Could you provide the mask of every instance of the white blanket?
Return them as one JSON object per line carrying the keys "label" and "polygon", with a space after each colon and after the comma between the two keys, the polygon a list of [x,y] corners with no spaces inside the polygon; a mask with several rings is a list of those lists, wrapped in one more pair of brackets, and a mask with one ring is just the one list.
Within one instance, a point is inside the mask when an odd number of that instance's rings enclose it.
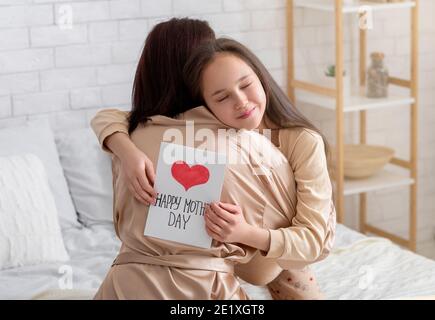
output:
{"label": "white blanket", "polygon": [[[328,299],[390,299],[413,298],[419,296],[435,295],[435,262],[402,249],[385,239],[367,237],[338,224],[335,248],[328,258],[312,266],[321,287]],[[105,276],[119,248],[120,244],[111,225],[101,225],[90,228],[64,230],[63,233],[66,247],[72,260],[65,263],[36,265],[0,271],[0,299],[91,299]],[[241,282],[252,299],[271,299],[266,287],[257,287]]]}
{"label": "white blanket", "polygon": [[326,260],[313,265],[313,269],[318,276],[319,285],[324,291],[329,299],[396,299],[413,298],[421,296],[435,295],[435,261],[417,255],[410,251],[403,249],[386,239],[380,238],[366,238],[357,241],[346,247],[336,247]]}

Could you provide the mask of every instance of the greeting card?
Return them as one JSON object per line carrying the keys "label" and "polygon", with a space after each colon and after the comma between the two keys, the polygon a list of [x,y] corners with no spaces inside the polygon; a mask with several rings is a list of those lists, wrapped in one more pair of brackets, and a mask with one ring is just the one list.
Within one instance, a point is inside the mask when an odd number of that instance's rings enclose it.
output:
{"label": "greeting card", "polygon": [[158,194],[155,205],[150,206],[144,232],[144,235],[204,248],[210,248],[212,239],[207,233],[205,227],[204,213],[206,204],[220,200],[225,171],[226,159],[225,155],[209,151],[165,142],[161,143],[156,173],[155,188]]}

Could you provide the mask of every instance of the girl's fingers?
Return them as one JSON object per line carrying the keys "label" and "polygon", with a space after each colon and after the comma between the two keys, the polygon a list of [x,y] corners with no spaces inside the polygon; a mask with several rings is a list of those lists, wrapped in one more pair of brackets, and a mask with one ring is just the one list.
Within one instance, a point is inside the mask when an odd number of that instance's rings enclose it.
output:
{"label": "girl's fingers", "polygon": [[237,205],[235,205],[228,203],[219,202],[219,207],[220,207],[227,211],[231,213],[237,213],[239,208]]}
{"label": "girl's fingers", "polygon": [[146,205],[148,205],[153,202],[151,197],[143,191],[143,190],[139,184],[139,183],[140,182],[137,181],[133,182],[133,187],[135,195],[138,200]]}
{"label": "girl's fingers", "polygon": [[136,190],[135,186],[133,186],[135,185],[131,183],[129,184],[128,185],[128,190],[129,190],[131,194],[133,194],[136,199],[141,202],[146,204],[144,199],[140,196]]}
{"label": "girl's fingers", "polygon": [[231,223],[231,216],[232,214],[221,208],[217,205],[215,203],[211,203],[211,208],[216,215],[227,223]]}
{"label": "girl's fingers", "polygon": [[149,202],[136,193],[135,192],[134,196],[139,202],[146,206],[149,206],[150,204]]}
{"label": "girl's fingers", "polygon": [[[146,172],[146,174],[151,185],[154,186],[155,180],[155,172],[154,167],[151,161],[147,162],[146,162],[145,166]],[[156,196],[156,194],[153,195]]]}
{"label": "girl's fingers", "polygon": [[223,228],[219,224],[214,221],[208,216],[205,217],[206,221],[206,225],[211,228],[211,229],[219,234],[221,233]]}
{"label": "girl's fingers", "polygon": [[143,204],[147,206],[149,205],[149,203],[139,195],[136,193],[134,193],[134,195],[135,199],[142,203]]}
{"label": "girl's fingers", "polygon": [[154,196],[155,192],[152,186],[149,184],[148,179],[145,174],[143,174],[139,175],[136,179],[138,182],[142,190],[148,194],[150,198]]}
{"label": "girl's fingers", "polygon": [[221,241],[221,239],[220,235],[214,232],[207,226],[206,227],[207,233],[214,239],[220,241]]}
{"label": "girl's fingers", "polygon": [[206,210],[205,215],[211,222],[217,225],[222,228],[226,226],[227,224],[227,222],[219,217],[209,206]]}
{"label": "girl's fingers", "polygon": [[214,239],[220,239],[221,237],[220,233],[218,232],[210,226],[207,226],[207,229],[210,236]]}

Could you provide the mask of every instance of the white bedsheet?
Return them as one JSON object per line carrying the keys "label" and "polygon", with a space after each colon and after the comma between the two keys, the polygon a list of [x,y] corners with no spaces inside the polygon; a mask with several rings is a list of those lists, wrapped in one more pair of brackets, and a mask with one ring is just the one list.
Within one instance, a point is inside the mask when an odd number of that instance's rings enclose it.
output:
{"label": "white bedsheet", "polygon": [[430,296],[435,300],[435,261],[401,248],[390,241],[382,238],[367,237],[356,241],[347,246],[335,247],[330,256],[325,260],[313,265],[313,269],[318,277],[319,285],[326,294],[328,299],[399,299]]}
{"label": "white bedsheet", "polygon": [[[63,234],[65,245],[71,259],[65,263],[42,264],[38,265],[22,267],[0,271],[0,298],[5,299],[30,299],[35,295],[50,289],[72,289],[89,290],[96,291],[108,270],[119,249],[120,244],[111,225],[100,225],[92,228],[74,229],[63,230]],[[68,281],[71,274],[72,276],[72,282]]]}
{"label": "white bedsheet", "polygon": [[[420,296],[435,295],[435,262],[402,249],[383,239],[366,237],[341,225],[337,225],[337,240],[332,254],[326,259],[312,266],[321,287],[328,299],[393,299]],[[64,263],[29,266],[0,271],[0,299],[29,299],[39,295],[39,298],[82,299],[91,298],[101,283],[118,251],[120,244],[111,225],[102,225],[89,228],[64,230],[65,244],[72,260]],[[252,299],[271,299],[266,287],[255,287],[242,282],[242,284]]]}

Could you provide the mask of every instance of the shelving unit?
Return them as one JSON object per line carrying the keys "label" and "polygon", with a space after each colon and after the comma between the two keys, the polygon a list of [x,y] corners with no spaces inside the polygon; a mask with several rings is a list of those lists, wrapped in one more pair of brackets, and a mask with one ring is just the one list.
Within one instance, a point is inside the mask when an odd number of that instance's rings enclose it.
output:
{"label": "shelving unit", "polygon": [[[398,2],[384,3],[380,3],[365,1],[355,1],[355,3],[350,5],[342,5],[342,11],[344,14],[351,13],[358,13],[362,5],[363,6],[370,6],[374,11],[385,10],[397,9],[410,8],[415,7],[415,2],[411,1]],[[333,12],[335,12],[335,6],[333,2],[329,2],[324,0],[294,0],[295,7],[301,7],[311,9]]]}
{"label": "shelving unit", "polygon": [[[287,0],[288,71],[288,95],[293,102],[302,102],[335,111],[336,115],[336,156],[335,177],[333,182],[335,190],[335,201],[338,222],[343,223],[344,219],[344,196],[359,194],[360,206],[359,210],[360,226],[360,231],[364,233],[370,232],[387,238],[414,251],[416,250],[417,222],[417,140],[418,118],[418,13],[419,5],[418,0],[389,3],[378,3],[363,1],[350,5],[343,5],[343,0]],[[392,95],[384,99],[369,99],[360,94],[345,100],[343,90],[344,51],[343,46],[343,20],[344,14],[362,14],[361,6],[369,6],[374,11],[381,10],[404,9],[410,10],[411,18],[411,79],[407,80],[393,77],[389,78],[389,84],[405,88],[405,93],[401,95]],[[367,111],[375,109],[400,106],[410,106],[410,160],[400,159],[396,157],[378,174],[366,179],[350,180],[344,179],[344,112],[358,112],[360,123],[360,144],[367,144]],[[330,12],[335,15],[335,23],[336,43],[335,50],[336,80],[336,88],[334,89],[308,82],[295,79],[294,68],[294,7]],[[367,192],[390,188],[408,186],[410,190],[409,238],[405,239],[393,234],[375,227],[367,223]],[[367,65],[366,59],[367,49],[367,32],[363,29],[359,30],[359,75],[362,93],[365,85]],[[401,167],[405,173],[399,173],[391,167]]]}

